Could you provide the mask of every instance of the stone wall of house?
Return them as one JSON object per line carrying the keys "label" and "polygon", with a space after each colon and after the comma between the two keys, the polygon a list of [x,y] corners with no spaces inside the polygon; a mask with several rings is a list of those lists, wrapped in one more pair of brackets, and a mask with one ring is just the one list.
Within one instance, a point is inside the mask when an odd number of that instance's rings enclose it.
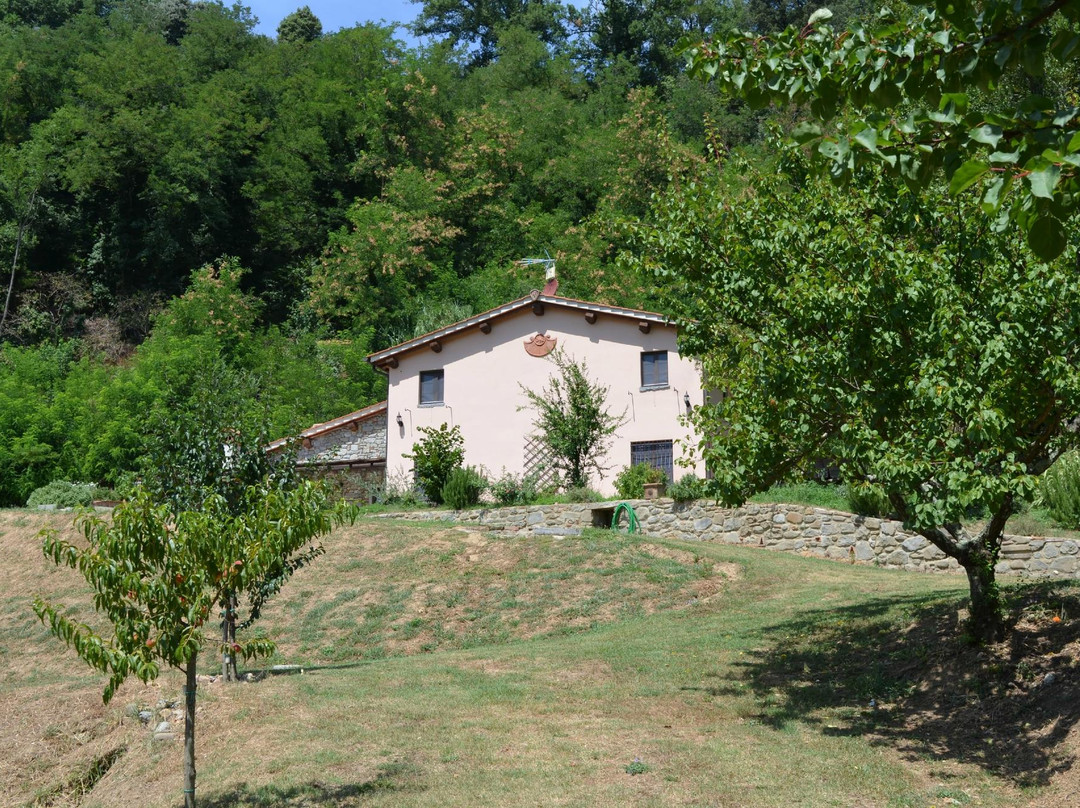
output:
{"label": "stone wall of house", "polygon": [[[959,565],[919,535],[905,532],[900,522],[861,516],[815,507],[778,504],[751,504],[731,510],[707,502],[679,503],[664,499],[631,501],[643,533],[689,541],[700,540],[752,546],[841,561],[924,572],[963,572]],[[452,511],[424,511],[379,515],[383,517],[429,521],[441,520],[523,535],[573,533],[590,526],[609,526],[616,502],[523,506]],[[1008,535],[1004,539],[997,569],[999,573],[1041,578],[1080,578],[1080,546],[1072,539],[1031,537]]]}
{"label": "stone wall of house", "polygon": [[[312,464],[351,461],[385,460],[386,447],[387,414],[383,412],[377,415],[339,428],[310,439],[310,447],[301,447],[298,452],[297,463]],[[353,432],[351,426],[358,427]]]}
{"label": "stone wall of house", "polygon": [[317,466],[300,468],[301,473],[311,478],[327,481],[336,495],[353,502],[370,503],[375,501],[383,489],[385,474],[385,463],[378,463],[373,465],[352,467],[346,466]]}

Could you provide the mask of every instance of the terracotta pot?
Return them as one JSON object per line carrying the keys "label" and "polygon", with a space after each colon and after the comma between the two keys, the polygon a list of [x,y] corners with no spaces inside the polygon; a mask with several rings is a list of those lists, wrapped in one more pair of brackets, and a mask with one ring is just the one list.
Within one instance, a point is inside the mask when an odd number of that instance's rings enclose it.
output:
{"label": "terracotta pot", "polygon": [[644,483],[644,499],[648,500],[657,499],[663,496],[666,491],[666,485],[663,483]]}

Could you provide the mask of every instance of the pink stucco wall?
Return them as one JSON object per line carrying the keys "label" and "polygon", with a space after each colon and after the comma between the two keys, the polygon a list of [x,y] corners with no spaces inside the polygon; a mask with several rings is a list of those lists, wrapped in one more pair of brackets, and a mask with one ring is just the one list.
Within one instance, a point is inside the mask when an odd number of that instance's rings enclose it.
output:
{"label": "pink stucco wall", "polygon": [[[614,493],[613,478],[630,460],[631,442],[674,439],[675,478],[691,471],[703,477],[704,465],[680,466],[697,439],[678,418],[684,412],[683,395],[688,392],[693,405],[701,404],[703,394],[699,370],[694,363],[677,355],[675,327],[653,324],[649,333],[641,333],[635,320],[603,313],[590,326],[582,311],[563,309],[548,302],[541,317],[526,309],[494,320],[488,335],[476,328],[444,340],[439,354],[426,347],[399,356],[399,367],[389,369],[387,470],[390,477],[411,473],[411,461],[402,457],[421,436],[417,428],[445,423],[461,427],[468,465],[481,466],[496,478],[505,469],[519,475],[523,469],[525,436],[533,432],[534,411],[520,408],[528,402],[520,385],[538,391],[545,387],[555,368],[550,359],[528,356],[523,344],[540,331],[558,340],[558,346],[574,358],[586,361],[590,377],[609,387],[608,406],[615,415],[625,411],[626,421],[612,441],[602,464],[609,468],[600,478],[594,475],[590,483],[602,493]],[[669,387],[659,390],[641,391],[640,356],[643,351],[668,351]],[[444,406],[419,406],[419,372],[444,369]],[[405,425],[397,427],[396,416],[400,414]]]}

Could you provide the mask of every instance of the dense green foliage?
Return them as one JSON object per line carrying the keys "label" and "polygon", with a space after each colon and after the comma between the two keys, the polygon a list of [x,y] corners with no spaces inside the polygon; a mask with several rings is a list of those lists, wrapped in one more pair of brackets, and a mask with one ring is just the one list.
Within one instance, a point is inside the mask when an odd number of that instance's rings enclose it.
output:
{"label": "dense green foliage", "polygon": [[107,4],[52,1],[0,3],[0,297],[0,504],[22,504],[32,490],[61,477],[110,484],[135,475],[159,413],[184,409],[203,371],[246,378],[244,418],[263,418],[275,438],[381,399],[385,383],[366,367],[365,353],[527,293],[541,278],[515,260],[548,253],[560,261],[562,294],[632,306],[656,306],[655,288],[615,257],[626,242],[620,220],[645,216],[649,199],[694,169],[707,147],[756,144],[766,116],[686,78],[674,48],[680,35],[706,35],[736,21],[767,31],[771,11],[721,3],[629,2],[578,9],[559,3],[466,4],[428,0],[416,26],[441,41],[410,49],[387,27],[368,25],[321,35],[318,20],[303,7],[283,21],[277,41],[253,33],[250,11],[218,2],[127,0]]}
{"label": "dense green foliage", "polygon": [[[653,228],[641,228],[641,244],[670,294],[670,307],[680,315],[683,348],[700,358],[714,386],[735,392],[693,411],[703,441],[699,449],[715,473],[714,492],[733,505],[825,457],[834,457],[848,483],[866,482],[883,491],[904,522],[963,565],[972,584],[975,636],[996,636],[1001,628],[993,583],[1004,522],[1018,504],[1032,496],[1037,478],[1077,436],[1069,426],[1080,408],[1080,278],[1070,256],[1045,264],[1030,253],[1017,233],[994,233],[973,200],[943,201],[940,195],[918,196],[884,175],[869,172],[843,189],[807,176],[805,166],[795,160],[783,174],[751,174],[755,191],[735,200],[717,178],[707,178],[663,199]],[[990,515],[983,529],[969,533],[961,522],[974,508]]]}
{"label": "dense green foliage", "polygon": [[1047,510],[1052,518],[1061,525],[1073,529],[1080,529],[1080,453],[1072,451],[1063,455],[1047,470],[1039,481],[1038,500]]}
{"label": "dense green foliage", "polygon": [[997,219],[1000,228],[1011,220],[1027,233],[1031,249],[1046,260],[1064,253],[1068,243],[1068,224],[1077,211],[1080,192],[1080,117],[1076,87],[1080,72],[1080,5],[1073,0],[955,0],[947,3],[924,0],[885,8],[870,26],[857,25],[838,33],[829,24],[832,12],[824,9],[769,38],[756,33],[731,34],[708,44],[687,45],[694,71],[757,107],[771,103],[808,105],[812,117],[829,124],[844,109],[854,114],[833,132],[807,120],[791,132],[799,144],[815,144],[817,154],[835,178],[849,177],[858,164],[875,163],[917,189],[928,189],[942,171],[953,196],[977,188],[982,210]]}
{"label": "dense green foliage", "polygon": [[539,495],[536,478],[526,475],[516,475],[504,470],[500,476],[490,482],[489,488],[496,501],[502,505],[530,504],[536,500]]}
{"label": "dense green foliage", "polygon": [[384,383],[365,361],[368,339],[363,333],[336,340],[320,339],[315,332],[257,326],[258,300],[240,289],[244,273],[232,260],[197,270],[185,295],[173,299],[154,319],[153,334],[124,361],[116,363],[84,337],[21,347],[0,343],[0,505],[23,504],[32,490],[58,478],[78,479],[113,484],[138,472],[155,471],[144,460],[155,428],[173,416],[213,397],[231,400],[236,423],[258,420],[274,438],[380,400]]}
{"label": "dense green foliage", "polygon": [[666,490],[666,495],[677,502],[687,502],[704,498],[707,494],[707,489],[704,480],[691,473],[683,476],[676,481],[669,484]]}
{"label": "dense green foliage", "polygon": [[463,440],[459,426],[449,427],[444,423],[436,427],[417,427],[423,437],[412,446],[412,454],[404,456],[412,460],[417,482],[426,497],[436,505],[441,504],[445,485],[454,471],[461,468],[464,460]]}
{"label": "dense green foliage", "polygon": [[663,471],[645,462],[625,467],[615,476],[614,484],[619,497],[625,499],[641,499],[644,495],[644,486],[648,483],[667,483],[666,475]]}
{"label": "dense green foliage", "polygon": [[479,503],[481,497],[487,488],[488,484],[482,473],[472,466],[455,468],[449,475],[441,491],[441,498],[444,505],[456,510],[472,507]]}
{"label": "dense green foliage", "polygon": [[91,483],[81,483],[62,480],[57,480],[34,490],[30,495],[26,503],[28,508],[36,508],[40,506],[50,505],[60,508],[72,508],[90,505],[94,499],[102,499],[108,496],[111,491]]}
{"label": "dense green foliage", "polygon": [[603,459],[607,451],[609,440],[625,420],[625,414],[613,415],[607,404],[608,388],[590,379],[586,363],[577,361],[557,348],[549,357],[555,371],[545,388],[539,391],[522,388],[529,402],[528,407],[535,412],[534,428],[550,452],[552,467],[562,474],[567,488],[583,488],[588,486],[590,472],[604,471]]}

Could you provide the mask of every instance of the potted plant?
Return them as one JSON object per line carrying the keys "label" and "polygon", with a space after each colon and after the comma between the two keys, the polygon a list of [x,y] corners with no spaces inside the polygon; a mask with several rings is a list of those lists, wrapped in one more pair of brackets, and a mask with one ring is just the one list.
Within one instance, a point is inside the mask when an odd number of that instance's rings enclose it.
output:
{"label": "potted plant", "polygon": [[657,499],[663,496],[666,490],[667,481],[667,477],[664,471],[658,468],[650,466],[645,478],[644,486],[644,498],[648,500]]}

